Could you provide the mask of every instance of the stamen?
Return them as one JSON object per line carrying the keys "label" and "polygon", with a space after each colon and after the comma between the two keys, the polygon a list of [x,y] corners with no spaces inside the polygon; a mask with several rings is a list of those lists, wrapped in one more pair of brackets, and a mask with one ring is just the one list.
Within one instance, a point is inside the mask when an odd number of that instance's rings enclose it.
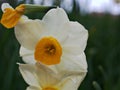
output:
{"label": "stamen", "polygon": [[45,52],[49,54],[47,55],[54,55],[56,51],[56,49],[54,45],[50,45],[46,47],[46,51]]}

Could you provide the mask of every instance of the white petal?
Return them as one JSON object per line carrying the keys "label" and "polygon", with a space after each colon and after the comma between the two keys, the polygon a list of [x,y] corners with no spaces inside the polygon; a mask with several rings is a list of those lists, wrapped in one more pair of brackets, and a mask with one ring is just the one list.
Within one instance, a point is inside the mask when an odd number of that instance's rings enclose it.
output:
{"label": "white petal", "polygon": [[52,9],[48,11],[46,15],[44,16],[42,21],[44,22],[45,26],[45,31],[46,29],[45,34],[44,32],[42,36],[52,36],[58,40],[60,42],[64,40],[67,36],[67,34],[66,30],[64,30],[63,26],[64,24],[69,22],[69,20],[66,13],[65,12],[62,8],[55,8],[57,9]]}
{"label": "white petal", "polygon": [[47,85],[49,85],[53,86],[51,85],[55,86],[61,82],[65,81],[63,80],[65,79],[69,77],[75,76],[73,77],[79,76],[83,73],[79,72],[71,72],[67,71],[69,72],[63,71],[59,72],[61,71],[57,71],[57,73],[53,71],[53,70],[46,66],[40,63],[36,63],[37,69],[37,74],[40,84],[41,87],[43,87]]}
{"label": "white petal", "polygon": [[29,86],[29,88],[28,86],[26,90],[43,90],[41,88],[32,86]]}
{"label": "white petal", "polygon": [[75,84],[76,86],[76,88],[78,88],[84,79],[86,75],[87,72],[82,72],[84,73],[80,73],[82,74],[71,79],[77,84]]}
{"label": "white petal", "polygon": [[22,59],[25,63],[30,64],[35,64],[36,62],[35,58],[34,60],[34,55],[32,53],[31,55],[27,55],[22,57]]}
{"label": "white petal", "polygon": [[[51,37],[55,38],[61,45],[64,40],[65,42],[65,40],[68,36],[68,34],[67,30],[64,30],[64,25],[60,26],[58,26],[57,29],[52,29],[52,30],[46,26],[44,26],[45,29],[40,38],[48,36],[53,36]],[[55,24],[54,27],[56,27]]]}
{"label": "white petal", "polygon": [[78,88],[83,80],[86,74],[87,73],[81,73],[81,75],[77,76],[72,76],[65,80],[61,82],[61,83],[62,87],[61,85],[61,90],[78,90]]}
{"label": "white petal", "polygon": [[83,72],[87,72],[87,66],[86,57],[84,53],[81,54],[77,56],[70,55],[68,54],[69,55],[66,54],[63,56],[60,63],[56,65],[56,67],[58,70],[59,71],[67,71],[65,72],[71,71],[76,72],[74,71]]}
{"label": "white petal", "polygon": [[67,52],[75,54],[79,54],[84,51],[87,43],[88,36],[88,32],[82,25],[77,22],[70,22],[66,24],[64,28],[66,31],[67,29],[68,34],[69,32],[68,38],[64,41],[63,46],[64,50]]}
{"label": "white petal", "polygon": [[39,85],[38,81],[36,77],[35,66],[34,65],[26,64],[19,64],[19,69],[24,79],[30,86],[34,86],[39,87]]}
{"label": "white petal", "polygon": [[31,64],[35,64],[36,60],[35,62],[34,55],[34,51],[32,50],[28,50],[30,49],[24,48],[22,45],[20,48],[20,56],[21,56],[23,61],[26,63]]}
{"label": "white petal", "polygon": [[48,30],[56,30],[60,28],[58,27],[60,27],[65,23],[69,21],[69,20],[65,11],[61,8],[55,8],[57,9],[53,9],[49,10],[43,18],[43,22],[44,21],[48,28]]}
{"label": "white petal", "polygon": [[43,26],[44,26],[42,22],[39,20],[33,20],[25,18],[23,21],[23,19],[20,21],[19,22],[15,27],[15,34],[17,39],[21,45],[28,49],[33,50],[35,48],[36,44],[38,41],[41,34],[44,30]]}
{"label": "white petal", "polygon": [[[69,45],[64,45],[63,43],[62,49],[64,53],[66,53],[74,55],[78,55],[82,53],[83,52],[82,48],[78,45],[73,45],[69,43]],[[72,44],[72,41],[71,42]],[[74,44],[74,41],[73,42]]]}
{"label": "white petal", "polygon": [[63,82],[63,85],[62,85],[60,90],[77,90],[75,86],[76,82],[75,84],[73,80],[72,82],[72,80],[68,78],[67,80]]}
{"label": "white petal", "polygon": [[65,82],[63,86],[62,85],[61,90],[77,90],[75,86],[75,83],[69,79],[69,80]]}
{"label": "white petal", "polygon": [[20,48],[20,56],[24,56],[32,54],[34,54],[34,51],[32,50],[28,50],[30,49],[24,48],[22,45]]}
{"label": "white petal", "polygon": [[58,75],[56,74],[58,73],[56,73],[51,69],[42,64],[38,63],[36,63],[37,69],[36,67],[37,73],[37,74],[41,87],[44,87],[46,85],[53,85],[57,84],[60,80],[60,76]]}
{"label": "white petal", "polygon": [[7,8],[11,8],[14,9],[8,4],[10,3],[3,3],[1,6],[2,11],[5,12],[4,10]]}

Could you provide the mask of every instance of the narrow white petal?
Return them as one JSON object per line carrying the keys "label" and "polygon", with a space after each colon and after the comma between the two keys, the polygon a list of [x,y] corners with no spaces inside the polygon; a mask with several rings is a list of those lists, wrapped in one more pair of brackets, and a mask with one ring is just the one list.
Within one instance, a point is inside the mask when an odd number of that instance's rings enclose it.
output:
{"label": "narrow white petal", "polygon": [[64,41],[63,46],[64,50],[69,53],[69,52],[75,54],[79,54],[84,51],[87,43],[88,36],[88,32],[82,25],[77,22],[69,22],[69,24],[68,22],[64,28],[66,31],[67,29],[68,34],[69,32],[68,38]]}
{"label": "narrow white petal", "polygon": [[74,71],[83,72],[87,72],[87,66],[86,57],[84,53],[84,51],[82,54],[75,56],[71,55],[67,54],[69,55],[65,54],[64,55],[62,58],[60,63],[56,65],[56,68],[60,71]]}
{"label": "narrow white petal", "polygon": [[58,73],[56,73],[51,69],[44,65],[39,63],[36,63],[37,69],[36,67],[37,72],[36,72],[38,76],[38,77],[41,87],[44,87],[46,85],[53,85],[57,84],[60,80],[60,76],[56,74]]}
{"label": "narrow white petal", "polygon": [[22,45],[20,48],[20,56],[21,56],[23,61],[26,63],[31,64],[35,64],[36,60],[35,62],[34,55],[34,51],[32,50],[28,50],[30,49],[24,48]]}
{"label": "narrow white petal", "polygon": [[25,63],[30,64],[35,64],[36,62],[35,58],[34,60],[34,55],[32,54],[30,55],[22,56],[22,59]]}
{"label": "narrow white petal", "polygon": [[48,30],[58,30],[59,28],[60,27],[65,23],[69,21],[69,20],[65,11],[61,8],[55,8],[57,9],[53,9],[49,10],[43,18],[43,20],[47,26],[48,28]]}
{"label": "narrow white petal", "polygon": [[41,34],[44,30],[43,26],[44,27],[43,23],[39,20],[33,20],[25,18],[23,21],[23,19],[20,21],[19,22],[15,27],[15,34],[17,39],[22,46],[28,49],[33,50],[35,47],[40,38],[38,38],[42,35]]}
{"label": "narrow white petal", "polygon": [[[70,53],[68,54],[78,55],[82,53],[83,52],[82,48],[78,45],[73,45],[69,43],[69,45],[63,45],[63,47],[62,48],[64,53]],[[72,41],[71,42],[72,44]],[[74,41],[73,40],[73,42],[74,42]]]}
{"label": "narrow white petal", "polygon": [[[43,87],[47,85],[52,85],[50,86],[54,85],[53,86],[59,85],[59,83],[63,84],[64,80],[66,80],[66,78],[71,78],[79,76],[83,77],[80,75],[84,73],[78,72],[72,72],[66,71],[68,72],[64,71],[59,71],[55,72],[51,69],[48,67],[40,63],[36,63],[37,69],[36,67],[37,71],[37,73],[36,71],[40,84],[40,86]],[[76,83],[77,85],[77,80]],[[78,81],[80,81],[79,79]]]}
{"label": "narrow white petal", "polygon": [[13,10],[12,6],[9,5],[9,3],[3,3],[1,6],[2,11],[5,12],[5,9],[8,8],[12,8]]}
{"label": "narrow white petal", "polygon": [[62,86],[61,84],[61,89],[59,90],[77,90],[75,86],[76,83],[73,83],[75,82],[70,79],[68,79],[62,83],[64,84]]}
{"label": "narrow white petal", "polygon": [[34,51],[32,50],[28,50],[30,49],[24,48],[22,45],[20,48],[20,56],[24,56],[32,54],[34,54]]}
{"label": "narrow white petal", "polygon": [[43,90],[41,88],[32,86],[29,86],[29,88],[28,86],[26,90]]}
{"label": "narrow white petal", "polygon": [[61,90],[78,90],[78,88],[83,80],[86,74],[87,73],[81,73],[81,75],[76,76],[72,76],[61,82],[60,83],[59,85],[61,85],[60,88],[61,86]]}
{"label": "narrow white petal", "polygon": [[82,73],[78,76],[72,78],[72,79],[76,84],[75,83],[76,87],[77,88],[78,88],[84,79],[86,75],[87,72],[84,72]]}
{"label": "narrow white petal", "polygon": [[[55,38],[55,40],[56,38],[58,42],[62,45],[63,43],[61,42],[66,41],[64,40],[68,37],[68,33],[65,29],[64,31],[64,25],[60,26],[58,26],[57,29],[55,29],[49,30],[51,29],[46,26],[45,25],[45,30],[42,34],[40,38],[48,36],[51,36]],[[54,27],[56,27],[55,25]]]}
{"label": "narrow white petal", "polygon": [[39,84],[37,78],[36,79],[35,66],[34,65],[26,64],[19,64],[19,69],[24,79],[30,86],[34,86],[39,87]]}
{"label": "narrow white petal", "polygon": [[46,30],[43,36],[52,36],[57,39],[60,43],[67,37],[67,33],[65,29],[64,31],[63,25],[64,27],[64,24],[69,22],[69,20],[65,11],[61,8],[55,8],[57,9],[52,9],[47,12],[45,16],[44,16],[42,21],[44,22]]}

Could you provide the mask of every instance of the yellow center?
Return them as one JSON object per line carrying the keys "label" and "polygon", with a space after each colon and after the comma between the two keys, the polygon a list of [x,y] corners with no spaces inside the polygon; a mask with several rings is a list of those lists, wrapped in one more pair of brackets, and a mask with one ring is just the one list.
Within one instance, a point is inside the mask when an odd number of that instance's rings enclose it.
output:
{"label": "yellow center", "polygon": [[23,14],[25,9],[25,5],[23,4],[20,5],[14,9],[12,8],[6,8],[5,11],[2,16],[1,23],[2,24],[7,28],[11,28],[15,26],[18,22],[20,18]]}
{"label": "yellow center", "polygon": [[60,60],[62,54],[62,50],[61,46],[57,40],[55,38],[51,37],[45,37],[41,39],[37,44],[35,50],[34,56],[36,61],[41,62],[47,65],[50,65],[57,64],[61,61]]}
{"label": "yellow center", "polygon": [[46,87],[41,90],[59,90],[57,88],[51,87]]}

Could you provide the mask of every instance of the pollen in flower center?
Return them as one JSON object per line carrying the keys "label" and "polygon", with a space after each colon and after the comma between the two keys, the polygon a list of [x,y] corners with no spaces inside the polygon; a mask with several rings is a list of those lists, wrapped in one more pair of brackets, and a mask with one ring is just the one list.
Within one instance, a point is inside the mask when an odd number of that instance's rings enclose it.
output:
{"label": "pollen in flower center", "polygon": [[46,49],[45,52],[49,55],[54,55],[56,51],[56,49],[54,45],[49,45],[44,48]]}
{"label": "pollen in flower center", "polygon": [[34,56],[36,61],[41,62],[44,64],[48,65],[52,65],[57,64],[61,61],[60,60],[62,53],[62,48],[60,44],[55,38],[51,37],[45,37],[41,39],[37,44],[35,48],[35,51]]}

